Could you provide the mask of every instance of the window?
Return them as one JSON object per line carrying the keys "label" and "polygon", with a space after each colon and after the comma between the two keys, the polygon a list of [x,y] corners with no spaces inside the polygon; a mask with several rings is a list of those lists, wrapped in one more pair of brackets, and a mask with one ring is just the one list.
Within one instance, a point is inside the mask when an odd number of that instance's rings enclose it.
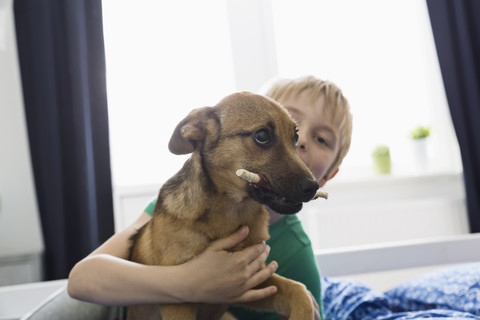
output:
{"label": "window", "polygon": [[416,172],[409,132],[419,125],[431,126],[431,138],[429,142],[429,160],[428,172],[459,170],[460,164],[457,142],[452,127],[436,55],[426,4],[422,1],[410,0],[385,1],[379,0],[357,1],[353,0],[325,1],[302,0],[294,1],[277,0],[272,2],[279,74],[283,76],[296,76],[311,73],[337,83],[349,100],[354,116],[354,129],[351,149],[344,162],[343,168],[350,171],[342,176],[347,179],[361,172],[371,174],[371,170],[357,170],[371,165],[370,154],[377,144],[389,145],[392,156],[393,173],[408,174]]}
{"label": "window", "polygon": [[168,150],[168,142],[175,126],[193,108],[216,104],[224,96],[235,91],[231,45],[225,4],[223,0],[204,1],[106,0],[103,4],[103,11],[107,66],[107,80],[111,141],[112,174],[115,185],[128,185],[157,184],[164,181],[179,169],[185,158],[171,154]]}
{"label": "window", "polygon": [[142,0],[132,1],[104,0],[104,24],[107,60],[107,78],[111,134],[111,148],[114,185],[159,184],[173,174],[185,159],[168,153],[167,145],[173,128],[192,108],[213,105],[225,95],[240,90],[258,90],[261,84],[273,77],[288,77],[312,74],[337,83],[349,100],[354,114],[354,135],[350,152],[345,161],[338,179],[348,179],[357,175],[372,174],[367,170],[358,170],[370,166],[370,153],[376,144],[385,143],[391,148],[394,174],[409,174],[414,172],[408,137],[409,131],[419,124],[432,126],[429,172],[461,171],[458,148],[451,123],[436,55],[425,3],[415,0],[364,0],[297,1],[277,0],[216,0],[206,1],[184,0],[163,2]]}

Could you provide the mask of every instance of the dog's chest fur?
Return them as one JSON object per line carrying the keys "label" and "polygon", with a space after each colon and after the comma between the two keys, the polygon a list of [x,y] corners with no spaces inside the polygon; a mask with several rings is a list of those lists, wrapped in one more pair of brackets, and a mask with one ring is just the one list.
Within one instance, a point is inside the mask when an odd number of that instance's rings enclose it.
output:
{"label": "dog's chest fur", "polygon": [[[202,163],[202,155],[194,153],[179,172],[166,182],[160,191],[152,219],[140,230],[134,244],[137,248],[132,248],[132,260],[145,264],[172,265],[186,262],[204,250],[212,241],[229,236],[241,226],[246,224],[250,228],[248,238],[230,250],[238,251],[255,243],[259,243],[268,239],[268,214],[263,206],[249,198],[235,199],[234,195],[230,197],[228,190],[219,190],[218,186],[214,185],[207,169]],[[138,242],[149,241],[140,246]],[[170,239],[176,239],[173,243]],[[151,254],[152,250],[155,254]]]}

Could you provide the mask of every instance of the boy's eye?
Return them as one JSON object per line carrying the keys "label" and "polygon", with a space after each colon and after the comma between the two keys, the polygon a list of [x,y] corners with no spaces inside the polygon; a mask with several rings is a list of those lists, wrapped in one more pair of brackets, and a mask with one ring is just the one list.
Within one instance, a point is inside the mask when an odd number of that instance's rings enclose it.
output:
{"label": "boy's eye", "polygon": [[261,129],[256,132],[255,131],[254,138],[255,142],[260,145],[265,145],[269,143],[270,139],[268,132],[264,129]]}
{"label": "boy's eye", "polygon": [[327,145],[327,141],[321,137],[318,137],[316,138],[317,142],[318,142],[322,144],[323,144]]}

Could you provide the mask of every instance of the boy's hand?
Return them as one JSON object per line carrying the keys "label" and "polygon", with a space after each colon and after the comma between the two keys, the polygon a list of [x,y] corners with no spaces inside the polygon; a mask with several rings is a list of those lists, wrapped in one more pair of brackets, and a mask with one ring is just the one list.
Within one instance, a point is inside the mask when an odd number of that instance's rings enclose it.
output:
{"label": "boy's hand", "polygon": [[226,250],[231,248],[245,239],[249,231],[247,227],[243,227],[229,237],[215,241],[203,252],[199,256],[184,264],[185,277],[188,281],[183,288],[179,288],[183,297],[188,297],[188,302],[219,303],[229,303],[246,302],[261,299],[276,293],[277,288],[273,286],[265,288],[253,289],[271,276],[276,270],[278,266],[276,262],[272,262],[266,267],[262,268],[267,258],[270,248],[264,243],[251,246],[240,251],[231,253]]}

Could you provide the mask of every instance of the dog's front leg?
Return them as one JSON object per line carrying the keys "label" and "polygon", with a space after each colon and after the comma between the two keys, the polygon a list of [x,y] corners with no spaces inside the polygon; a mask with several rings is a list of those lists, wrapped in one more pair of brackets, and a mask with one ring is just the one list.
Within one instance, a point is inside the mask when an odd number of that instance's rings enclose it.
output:
{"label": "dog's front leg", "polygon": [[273,285],[277,287],[277,293],[267,298],[242,304],[244,306],[254,309],[280,313],[281,314],[289,316],[289,320],[303,320],[314,319],[314,308],[312,299],[306,288],[303,284],[283,277],[273,273],[273,276],[259,286],[264,287]]}
{"label": "dog's front leg", "polygon": [[127,320],[144,320],[148,319],[177,320],[195,320],[197,308],[195,304],[177,304],[163,305],[153,304],[132,306],[128,308]]}
{"label": "dog's front leg", "polygon": [[160,306],[155,304],[150,304],[146,305],[137,305],[128,307],[128,310],[126,319],[128,320],[132,320],[155,319],[162,319],[161,317]]}
{"label": "dog's front leg", "polygon": [[195,320],[197,312],[197,305],[190,303],[183,303],[181,304],[174,304],[162,305],[161,308],[162,320]]}

